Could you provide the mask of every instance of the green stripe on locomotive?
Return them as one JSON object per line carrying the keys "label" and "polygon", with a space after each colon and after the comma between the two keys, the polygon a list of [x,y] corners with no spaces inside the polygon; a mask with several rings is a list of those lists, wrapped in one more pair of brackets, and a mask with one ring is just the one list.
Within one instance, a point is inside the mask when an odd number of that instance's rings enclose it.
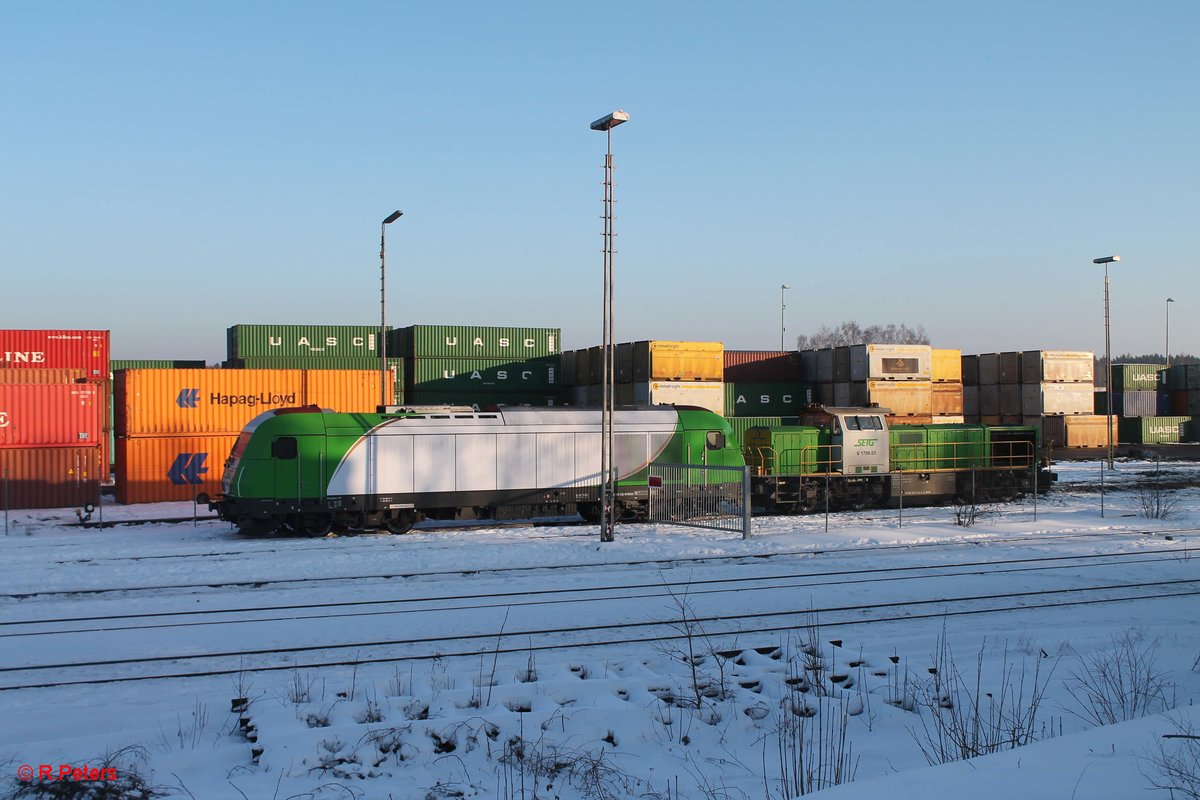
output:
{"label": "green stripe on locomotive", "polygon": [[[746,431],[744,448],[746,463],[759,474],[784,476],[823,473],[828,470],[831,457],[831,433],[829,429],[810,426],[776,426],[772,427],[753,427]],[[840,464],[832,464],[834,470],[840,469]]]}

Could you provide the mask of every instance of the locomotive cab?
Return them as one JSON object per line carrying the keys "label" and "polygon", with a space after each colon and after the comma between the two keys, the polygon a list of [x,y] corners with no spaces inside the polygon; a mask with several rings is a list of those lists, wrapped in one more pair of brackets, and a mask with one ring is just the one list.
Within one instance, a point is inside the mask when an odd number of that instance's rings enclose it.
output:
{"label": "locomotive cab", "polygon": [[802,415],[800,423],[829,429],[834,467],[847,476],[885,474],[889,472],[889,437],[885,415],[890,410],[874,407],[835,407],[813,406]]}

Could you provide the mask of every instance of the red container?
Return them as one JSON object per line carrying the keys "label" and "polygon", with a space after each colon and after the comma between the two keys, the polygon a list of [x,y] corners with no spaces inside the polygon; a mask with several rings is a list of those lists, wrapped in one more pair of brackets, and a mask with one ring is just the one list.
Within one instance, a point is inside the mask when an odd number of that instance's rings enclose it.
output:
{"label": "red container", "polygon": [[81,382],[86,378],[85,371],[81,369],[50,369],[32,368],[22,369],[0,368],[0,385],[7,384],[57,384]]}
{"label": "red container", "polygon": [[0,330],[0,366],[18,369],[81,369],[85,371],[85,377],[91,380],[106,380],[109,375],[110,331],[64,330]]}
{"label": "red container", "polygon": [[102,386],[92,383],[70,384],[0,384],[0,448],[39,446],[44,447],[77,447],[89,445],[102,446],[106,405]]}
{"label": "red container", "polygon": [[[750,351],[724,350],[724,378],[725,382],[746,383],[793,383],[803,380],[800,356],[797,351]],[[815,380],[815,376],[809,376],[808,380]]]}
{"label": "red container", "polygon": [[17,509],[82,507],[86,503],[99,503],[99,484],[100,450],[98,446],[84,447],[0,448],[0,508]]}

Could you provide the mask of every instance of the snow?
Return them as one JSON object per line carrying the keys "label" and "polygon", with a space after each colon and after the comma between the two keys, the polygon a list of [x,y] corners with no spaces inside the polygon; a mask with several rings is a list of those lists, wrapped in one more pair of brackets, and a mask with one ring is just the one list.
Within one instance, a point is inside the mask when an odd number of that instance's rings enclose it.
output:
{"label": "snow", "polygon": [[[784,797],[788,745],[806,744],[807,765],[831,764],[843,723],[853,781],[817,793],[829,798],[1169,797],[1153,787],[1160,748],[1181,746],[1161,736],[1200,725],[1200,638],[1196,487],[1181,488],[1176,516],[1162,521],[1138,515],[1145,480],[1196,482],[1200,464],[1124,462],[1105,474],[1104,517],[1100,516],[1100,463],[1058,464],[1059,484],[1041,499],[991,507],[975,526],[958,527],[949,508],[756,519],[751,540],[726,532],[640,524],[620,526],[616,543],[601,545],[591,526],[422,526],[406,536],[364,535],[315,539],[242,537],[213,520],[81,528],[74,509],[10,513],[0,545],[0,786],[15,782],[19,765],[101,765],[106,755],[131,747],[116,763],[126,773],[133,766],[169,796],[202,798],[346,797],[383,798]],[[1040,701],[1022,747],[931,767],[925,757],[937,725],[979,696],[984,715],[1000,706],[1026,711],[1034,696]],[[1115,665],[1122,649],[1153,661],[1155,693],[1131,720],[1099,726],[1076,700],[1088,658]],[[193,517],[192,503],[102,508],[104,521]],[[246,714],[230,712],[232,697],[250,698]],[[206,670],[211,676],[128,680]]]}

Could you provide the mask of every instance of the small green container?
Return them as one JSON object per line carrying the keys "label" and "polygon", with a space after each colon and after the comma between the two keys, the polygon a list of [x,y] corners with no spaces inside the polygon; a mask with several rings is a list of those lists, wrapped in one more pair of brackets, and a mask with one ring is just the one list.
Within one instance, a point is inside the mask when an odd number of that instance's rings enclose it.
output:
{"label": "small green container", "polygon": [[1118,422],[1118,441],[1122,443],[1137,444],[1154,444],[1177,443],[1184,441],[1184,426],[1192,420],[1188,416],[1155,416],[1153,417],[1121,418]]}
{"label": "small green container", "polygon": [[227,360],[255,357],[294,357],[317,358],[378,356],[379,326],[317,325],[290,325],[238,324],[227,328]]}
{"label": "small green container", "polygon": [[1156,391],[1160,386],[1160,374],[1167,368],[1154,364],[1114,364],[1112,368],[1113,374],[1113,392],[1140,391]]}
{"label": "small green container", "polygon": [[388,350],[407,359],[440,358],[507,359],[514,362],[544,356],[561,354],[561,330],[556,328],[500,327],[465,325],[415,325],[393,331],[388,337]]}

